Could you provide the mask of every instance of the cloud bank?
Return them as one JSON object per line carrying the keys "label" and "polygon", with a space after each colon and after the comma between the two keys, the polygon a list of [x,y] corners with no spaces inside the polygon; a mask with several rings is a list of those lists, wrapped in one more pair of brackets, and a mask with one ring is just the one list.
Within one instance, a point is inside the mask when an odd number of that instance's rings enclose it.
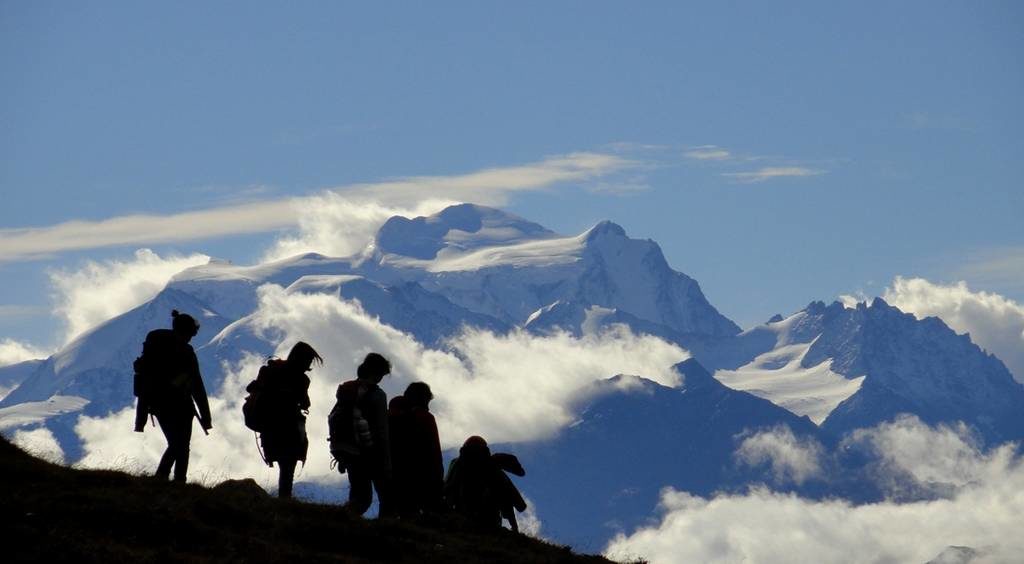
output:
{"label": "cloud bank", "polygon": [[[325,365],[311,371],[311,407],[307,427],[310,438],[309,460],[298,480],[327,484],[341,483],[341,476],[331,470],[326,440],[326,421],[338,383],[353,378],[357,364],[367,352],[382,351],[393,363],[393,373],[382,384],[390,397],[403,391],[408,383],[418,380],[430,383],[436,398],[432,404],[444,449],[458,446],[471,434],[483,435],[489,442],[512,442],[534,440],[553,435],[575,419],[571,407],[592,382],[620,373],[642,374],[664,385],[678,385],[680,376],[670,367],[689,356],[681,348],[651,336],[636,336],[623,327],[578,338],[564,332],[540,337],[521,332],[500,335],[468,328],[449,342],[450,351],[428,349],[409,336],[366,314],[359,305],[329,294],[292,294],[277,286],[260,287],[258,311],[243,321],[245,332],[272,340],[278,356],[284,356],[297,340],[305,340],[324,355]],[[253,477],[268,487],[276,483],[276,471],[268,471],[256,453],[252,432],[243,426],[240,411],[245,385],[254,378],[264,359],[251,354],[234,366],[226,367],[227,376],[221,389],[210,401],[215,426],[209,438],[198,434],[193,440],[191,478],[200,481],[217,481],[230,477]],[[165,444],[161,435],[151,430],[144,434],[132,433],[133,410],[127,409],[106,418],[81,417],[76,431],[83,440],[85,453],[82,464],[89,467],[129,466],[154,467]]]}
{"label": "cloud bank", "polygon": [[744,495],[724,495],[706,499],[671,489],[663,490],[660,506],[662,517],[656,525],[616,537],[606,549],[605,555],[620,560],[642,557],[654,563],[693,562],[927,562],[951,546],[972,547],[979,556],[970,562],[1008,562],[1017,560],[1024,549],[1024,540],[1019,533],[1019,517],[1024,511],[1024,465],[1015,452],[1016,445],[1008,444],[987,453],[977,450],[964,429],[944,427],[931,428],[912,417],[862,433],[858,440],[870,443],[884,463],[878,469],[925,483],[930,480],[946,481],[948,496],[910,503],[883,502],[856,506],[842,500],[814,501],[761,488]]}
{"label": "cloud bank", "polygon": [[919,318],[937,316],[958,333],[970,333],[973,342],[999,357],[1007,366],[1018,382],[1024,382],[1024,305],[994,293],[971,291],[964,281],[948,285],[936,284],[921,278],[908,278],[896,277],[881,297],[889,303]]}
{"label": "cloud bank", "polygon": [[704,145],[691,148],[682,154],[687,158],[705,161],[709,160],[714,161],[729,160],[733,156],[727,149],[713,145]]}

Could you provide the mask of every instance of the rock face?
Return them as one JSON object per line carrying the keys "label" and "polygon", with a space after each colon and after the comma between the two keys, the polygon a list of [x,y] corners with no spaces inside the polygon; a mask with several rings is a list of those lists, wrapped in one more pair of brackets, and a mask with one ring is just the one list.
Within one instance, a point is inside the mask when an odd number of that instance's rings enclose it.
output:
{"label": "rock face", "polygon": [[799,417],[765,400],[721,385],[694,359],[682,362],[675,369],[684,377],[682,388],[669,388],[642,378],[621,375],[595,384],[578,420],[557,438],[539,444],[502,446],[519,455],[527,471],[522,487],[536,501],[545,521],[545,530],[574,542],[584,542],[598,532],[609,537],[619,530],[630,530],[642,524],[657,504],[661,489],[669,486],[698,495],[707,495],[753,482],[769,482],[765,468],[746,468],[737,464],[733,454],[743,437],[752,430],[788,427],[798,438],[817,439],[819,430],[809,419]]}
{"label": "rock face", "polygon": [[[860,380],[859,386],[836,382],[823,395],[842,389],[847,397],[831,403],[820,426],[835,439],[854,429],[868,427],[894,419],[899,413],[913,413],[929,424],[963,421],[976,428],[985,442],[994,443],[1024,438],[1024,387],[1015,381],[1003,363],[971,342],[969,335],[958,335],[937,318],[917,319],[876,298],[871,304],[861,303],[851,309],[836,301],[830,305],[815,301],[794,315],[750,329],[733,338],[715,340],[705,347],[693,347],[694,356],[713,368],[723,381],[764,397],[774,398],[780,393],[771,386],[797,386],[800,378],[826,370],[849,380]],[[795,378],[782,378],[787,371]]]}

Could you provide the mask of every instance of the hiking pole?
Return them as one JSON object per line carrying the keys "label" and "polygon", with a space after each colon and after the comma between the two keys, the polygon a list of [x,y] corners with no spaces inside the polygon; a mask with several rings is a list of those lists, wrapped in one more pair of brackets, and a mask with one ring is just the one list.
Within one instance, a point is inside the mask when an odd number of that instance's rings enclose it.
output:
{"label": "hiking pole", "polygon": [[[192,407],[193,413],[196,417],[198,419],[202,422],[202,418],[193,402]],[[200,424],[203,431],[206,436],[210,436],[208,430]]]}

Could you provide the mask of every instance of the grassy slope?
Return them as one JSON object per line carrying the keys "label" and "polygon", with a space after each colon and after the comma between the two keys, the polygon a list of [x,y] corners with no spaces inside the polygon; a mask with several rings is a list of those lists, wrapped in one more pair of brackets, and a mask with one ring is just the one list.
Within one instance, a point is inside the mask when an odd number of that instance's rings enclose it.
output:
{"label": "grassy slope", "polygon": [[152,561],[349,562],[539,562],[608,563],[601,557],[576,555],[567,549],[503,530],[489,533],[479,533],[458,519],[448,518],[431,524],[369,521],[348,516],[340,507],[279,500],[263,493],[255,484],[235,483],[210,489],[195,485],[179,485],[113,471],[76,470],[35,459],[0,437],[0,547],[0,559],[5,562],[44,561],[102,562],[106,563]]}

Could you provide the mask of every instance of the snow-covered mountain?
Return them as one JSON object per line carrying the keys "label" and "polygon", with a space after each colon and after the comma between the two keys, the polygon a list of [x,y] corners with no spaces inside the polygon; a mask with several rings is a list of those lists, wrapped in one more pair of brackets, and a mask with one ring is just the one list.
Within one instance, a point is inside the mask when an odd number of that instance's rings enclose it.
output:
{"label": "snow-covered mountain", "polygon": [[34,373],[44,361],[40,359],[25,361],[10,365],[0,367],[0,400]]}
{"label": "snow-covered mountain", "polygon": [[259,319],[260,287],[270,283],[281,287],[285,295],[326,294],[357,302],[364,311],[429,348],[442,349],[467,326],[500,334],[520,330],[539,336],[562,330],[581,337],[618,325],[677,344],[694,356],[675,368],[685,377],[675,389],[638,377],[608,374],[581,398],[576,423],[550,439],[508,447],[523,456],[530,471],[523,487],[538,505],[547,532],[563,539],[607,538],[615,528],[635,526],[656,504],[658,490],[667,485],[702,495],[764,479],[763,468],[738,469],[732,457],[738,438],[759,429],[785,427],[798,436],[833,443],[850,431],[912,412],[926,422],[965,421],[990,442],[1024,438],[1024,387],[1015,383],[1002,363],[935,318],[918,320],[879,300],[852,308],[815,301],[802,311],[743,331],[709,304],[695,280],[670,268],[657,243],[629,238],[620,226],[605,221],[576,236],[561,236],[535,223],[498,210],[464,203],[429,217],[389,219],[363,253],[339,258],[311,253],[251,267],[216,261],[181,271],[154,299],[91,330],[43,362],[0,370],[0,376],[21,384],[0,401],[0,428],[43,422],[56,434],[70,461],[81,453],[73,427],[79,414],[103,415],[132,404],[131,365],[148,330],[168,325],[171,308],[194,314],[203,326],[194,343],[211,394],[222,386],[224,364],[236,363],[245,354],[270,355],[281,339]]}
{"label": "snow-covered mountain", "polygon": [[928,423],[963,421],[973,426],[988,443],[1024,439],[1024,387],[1015,381],[1003,363],[971,342],[969,335],[958,335],[938,318],[917,319],[877,298],[869,305],[863,302],[851,309],[840,303],[815,302],[786,319],[777,318],[730,339],[720,340],[694,354],[706,365],[716,369],[715,376],[725,384],[763,397],[802,415],[808,415],[827,432],[837,438],[854,429],[868,427],[893,419],[898,413],[912,413]]}
{"label": "snow-covered mountain", "polygon": [[733,455],[742,438],[751,431],[786,426],[799,438],[817,438],[819,430],[812,422],[753,395],[728,388],[714,379],[695,359],[686,360],[675,367],[684,377],[681,388],[669,388],[639,377],[622,375],[595,383],[577,421],[557,438],[525,446],[511,445],[507,448],[519,455],[527,470],[523,488],[536,498],[548,532],[579,547],[598,535],[604,539],[619,531],[629,531],[643,524],[658,501],[661,489],[668,486],[697,495],[707,495],[746,484],[770,481],[764,468],[741,468]]}

